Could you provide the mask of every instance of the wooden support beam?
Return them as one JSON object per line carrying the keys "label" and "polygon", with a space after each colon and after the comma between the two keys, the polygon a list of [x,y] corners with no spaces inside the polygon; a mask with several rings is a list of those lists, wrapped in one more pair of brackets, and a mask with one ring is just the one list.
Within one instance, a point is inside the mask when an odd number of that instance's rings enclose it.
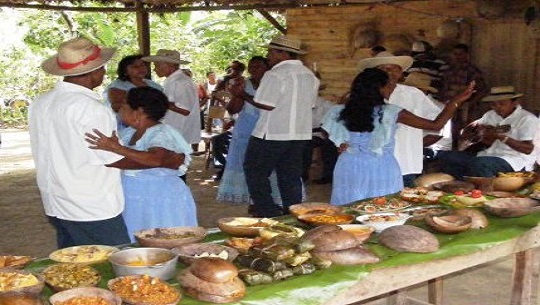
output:
{"label": "wooden support beam", "polygon": [[273,16],[265,10],[259,9],[256,10],[266,19],[277,29],[283,34],[285,35],[287,33],[287,29],[282,26]]}
{"label": "wooden support beam", "polygon": [[[137,32],[139,49],[140,54],[147,56],[150,55],[150,32],[149,17],[149,13],[143,10],[136,11]],[[137,1],[137,7],[142,9],[142,3]]]}

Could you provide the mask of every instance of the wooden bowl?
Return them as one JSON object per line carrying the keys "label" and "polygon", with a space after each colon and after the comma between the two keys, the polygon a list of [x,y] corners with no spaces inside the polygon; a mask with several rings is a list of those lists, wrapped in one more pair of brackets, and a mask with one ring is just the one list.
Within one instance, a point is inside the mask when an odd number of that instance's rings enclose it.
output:
{"label": "wooden bowl", "polygon": [[5,268],[5,269],[0,270],[0,278],[7,279],[9,280],[2,280],[3,288],[0,294],[0,304],[39,304],[40,295],[44,287],[44,278],[39,274],[35,274],[25,270]]}
{"label": "wooden bowl", "polygon": [[96,264],[97,263],[105,262],[111,254],[119,250],[119,249],[114,247],[102,245],[83,245],[79,246],[76,246],[60,249],[53,252],[49,255],[49,258],[54,261],[62,263]]}
{"label": "wooden bowl", "polygon": [[327,214],[325,215],[342,214],[342,208],[337,206],[332,205],[328,203],[318,202],[304,202],[306,203],[296,204],[289,207],[289,210],[292,215],[296,217],[306,214]]}
{"label": "wooden bowl", "polygon": [[427,214],[424,219],[427,224],[432,228],[437,231],[443,233],[453,234],[457,233],[462,232],[469,229],[472,223],[471,217],[467,216],[457,215],[435,216]]}
{"label": "wooden bowl", "polygon": [[120,297],[114,293],[106,289],[91,287],[83,287],[79,288],[76,288],[56,293],[49,298],[51,305],[55,305],[73,298],[86,297],[99,297],[107,301],[109,305],[121,305],[122,301]]}
{"label": "wooden bowl", "polygon": [[80,287],[96,287],[102,277],[97,270],[89,266],[80,264],[66,263],[58,264],[52,265],[43,270],[42,274],[46,282],[53,290],[57,292]]}
{"label": "wooden bowl", "polygon": [[337,225],[340,227],[345,231],[352,233],[355,237],[357,241],[361,243],[368,239],[376,229],[372,226],[359,224],[343,224],[341,225]]}
{"label": "wooden bowl", "polygon": [[209,243],[194,243],[180,246],[172,249],[171,251],[177,255],[178,255],[179,260],[188,265],[199,258],[206,257],[217,257],[231,262],[237,257],[239,253],[236,249],[229,247],[217,244]]}
{"label": "wooden bowl", "polygon": [[524,186],[525,186],[526,182],[527,182],[525,178],[523,177],[496,177],[495,179],[494,177],[492,184],[494,192],[495,191],[503,191],[512,192],[518,190]]}
{"label": "wooden bowl", "polygon": [[540,210],[539,201],[529,198],[500,198],[485,202],[484,207],[488,212],[494,215],[501,217],[519,217],[527,215],[539,210]]}
{"label": "wooden bowl", "polygon": [[464,180],[473,184],[474,184],[476,188],[480,190],[484,193],[489,191],[493,191],[493,183],[494,177],[480,177],[468,176],[464,176]]}
{"label": "wooden bowl", "polygon": [[332,215],[320,214],[305,214],[298,216],[298,220],[308,224],[316,226],[327,225],[332,225],[349,224],[353,222],[356,216],[349,214],[336,214]]}
{"label": "wooden bowl", "polygon": [[180,245],[198,242],[204,239],[208,233],[205,227],[172,227],[170,228],[158,228],[142,230],[135,233],[135,238],[141,246],[148,247],[153,247],[171,249]]}
{"label": "wooden bowl", "polygon": [[234,236],[243,237],[254,237],[259,235],[260,230],[271,225],[278,223],[277,221],[271,219],[265,218],[239,217],[226,217],[218,220],[218,226],[221,231],[229,234]]}

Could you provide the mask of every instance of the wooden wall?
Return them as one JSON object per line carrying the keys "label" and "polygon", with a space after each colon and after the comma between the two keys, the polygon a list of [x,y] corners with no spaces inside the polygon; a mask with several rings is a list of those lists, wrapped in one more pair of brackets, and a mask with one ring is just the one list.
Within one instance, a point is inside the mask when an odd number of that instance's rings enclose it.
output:
{"label": "wooden wall", "polygon": [[[383,37],[380,44],[396,50],[396,36],[409,41],[424,40],[443,50],[458,42],[463,42],[470,45],[472,50],[472,60],[484,73],[489,86],[514,85],[519,92],[525,93],[524,104],[529,110],[540,111],[540,62],[540,45],[537,39],[532,38],[523,19],[524,10],[532,2],[525,0],[512,1],[503,16],[489,19],[478,16],[476,1],[466,0],[430,0],[385,4],[381,3],[355,6],[293,9],[287,11],[287,22],[288,34],[301,38],[310,52],[303,59],[306,65],[316,68],[321,74],[326,87],[322,94],[328,97],[340,96],[347,91],[352,80],[357,73],[357,65],[360,60],[369,56],[369,48],[355,49],[351,47],[352,32],[360,26],[372,25]],[[440,39],[437,34],[437,28],[444,22],[459,20],[460,36],[454,39]]]}

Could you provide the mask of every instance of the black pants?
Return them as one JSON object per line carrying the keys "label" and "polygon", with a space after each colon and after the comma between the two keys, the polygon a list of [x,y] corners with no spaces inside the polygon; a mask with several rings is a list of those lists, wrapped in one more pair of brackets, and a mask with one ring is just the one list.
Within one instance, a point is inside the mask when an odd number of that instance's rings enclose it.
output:
{"label": "black pants", "polygon": [[212,138],[212,147],[213,151],[212,151],[214,159],[214,164],[218,163],[224,168],[226,164],[226,157],[228,153],[228,150],[232,134],[229,130],[222,133],[213,137]]}
{"label": "black pants", "polygon": [[[302,140],[278,141],[266,140],[254,137],[251,137],[247,148],[244,165],[246,180],[249,192],[254,204],[253,211],[255,216],[260,217],[273,217],[288,213],[288,207],[294,204],[300,203],[302,199],[302,183],[301,179],[302,169],[302,158],[304,147],[308,141]],[[278,186],[282,198],[283,208],[275,204],[272,198],[269,177],[274,170],[276,171]]]}
{"label": "black pants", "polygon": [[302,177],[305,183],[309,178],[309,170],[311,166],[312,161],[313,149],[319,147],[320,147],[321,151],[322,167],[322,171],[321,180],[325,180],[332,181],[333,177],[333,173],[337,159],[339,155],[337,148],[333,142],[328,139],[324,139],[319,137],[313,137],[311,141],[308,142],[304,149],[303,166],[303,170]]}

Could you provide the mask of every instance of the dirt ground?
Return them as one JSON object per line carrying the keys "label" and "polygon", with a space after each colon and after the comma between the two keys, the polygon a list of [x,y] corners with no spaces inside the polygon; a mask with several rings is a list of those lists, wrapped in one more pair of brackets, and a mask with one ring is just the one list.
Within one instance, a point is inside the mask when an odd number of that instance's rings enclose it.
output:
{"label": "dirt ground", "polygon": [[[39,257],[46,256],[56,248],[54,231],[46,220],[35,180],[35,172],[29,146],[28,132],[19,130],[0,130],[2,137],[0,152],[0,253],[6,253]],[[509,304],[511,287],[512,259],[506,259],[446,277],[444,281],[444,305],[485,305]],[[226,205],[215,201],[217,185],[211,178],[214,169],[205,170],[203,164],[203,156],[197,156],[188,174],[188,183],[198,205],[199,224],[206,227],[215,227],[217,219],[222,217],[247,215],[245,206]],[[329,201],[330,185],[322,185],[307,184],[308,201]],[[422,285],[409,290],[408,294],[421,300],[426,300],[426,286]],[[383,299],[368,304],[385,304]],[[315,163],[313,170],[315,179],[318,168]]]}

